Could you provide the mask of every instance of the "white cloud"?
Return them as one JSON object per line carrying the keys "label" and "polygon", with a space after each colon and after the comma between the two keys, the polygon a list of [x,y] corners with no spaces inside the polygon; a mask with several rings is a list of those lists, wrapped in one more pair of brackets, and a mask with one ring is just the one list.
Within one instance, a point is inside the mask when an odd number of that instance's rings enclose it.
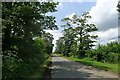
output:
{"label": "white cloud", "polygon": [[102,44],[106,44],[108,42],[112,41],[116,41],[118,38],[118,28],[112,28],[106,31],[102,31],[96,32],[96,36],[97,34],[99,38],[98,43]]}
{"label": "white cloud", "polygon": [[97,42],[94,43],[94,45],[97,45],[93,47],[93,49],[97,48],[98,44],[103,44],[104,45],[112,41],[118,41],[118,28],[111,28],[111,29],[104,31],[100,31],[92,33],[93,34],[98,35],[98,39]]}
{"label": "white cloud", "polygon": [[[88,22],[96,24],[97,28],[98,26],[99,31],[94,34],[97,34],[98,35],[100,39],[99,38],[98,43],[103,44],[105,44],[111,41],[116,41],[118,40],[117,36],[118,38],[118,12],[115,10],[118,8],[116,8],[118,1],[116,0],[96,0],[96,5],[92,7],[90,11],[89,10],[91,17],[92,15],[92,19]],[[55,46],[56,43],[56,39],[57,41],[62,35],[61,31],[57,30],[53,31],[51,30],[47,30],[47,32],[49,32],[53,35],[54,39],[53,44],[55,45],[54,47],[54,51],[55,49],[56,44]],[[61,1],[57,1],[61,3],[57,6],[63,8],[63,4],[60,2],[67,2],[67,1],[67,0],[66,1],[60,0]],[[74,11],[71,15],[70,15],[65,16],[71,18],[75,15]],[[77,1],[71,0],[68,1],[68,2],[75,2]],[[90,1],[92,0],[87,0]]]}
{"label": "white cloud", "polygon": [[46,30],[44,31],[48,32],[52,34],[54,39],[53,42],[54,45],[53,50],[54,52],[56,45],[56,40],[58,40],[62,35],[62,34],[60,30]]}
{"label": "white cloud", "polygon": [[97,0],[96,5],[92,7],[90,11],[89,10],[91,17],[92,15],[92,19],[90,19],[90,23],[93,23],[97,25],[99,30],[109,30],[107,29],[118,27],[117,23],[118,25],[118,12],[115,10],[118,8],[116,8],[118,1],[116,0]]}

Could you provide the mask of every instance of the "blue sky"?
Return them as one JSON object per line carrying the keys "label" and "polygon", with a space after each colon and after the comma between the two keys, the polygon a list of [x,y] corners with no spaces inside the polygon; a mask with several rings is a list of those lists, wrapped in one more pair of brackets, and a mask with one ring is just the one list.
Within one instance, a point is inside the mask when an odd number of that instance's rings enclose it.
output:
{"label": "blue sky", "polygon": [[82,3],[76,2],[62,2],[61,4],[60,2],[57,8],[58,11],[54,13],[51,14],[56,17],[56,22],[57,20],[56,24],[57,24],[60,29],[61,27],[62,22],[61,24],[61,19],[62,19],[67,16],[72,14],[73,12],[78,15],[81,15],[82,13],[90,10],[92,6],[93,6],[97,3],[95,2],[80,2]]}
{"label": "blue sky", "polygon": [[52,15],[56,17],[56,22],[57,20],[56,24],[58,25],[59,29],[60,30],[47,30],[47,32],[49,32],[53,35],[54,39],[53,42],[54,46],[54,50],[52,51],[54,51],[56,46],[55,43],[56,45],[56,40],[58,40],[62,35],[61,28],[62,22],[61,24],[61,19],[63,19],[65,17],[70,17],[74,14],[80,15],[85,12],[88,11],[92,17],[90,21],[89,19],[89,23],[93,23],[94,24],[98,27],[98,31],[93,34],[99,35],[98,36],[99,38],[97,43],[95,43],[96,45],[101,44],[105,44],[111,41],[118,41],[118,13],[116,10],[118,8],[116,8],[118,1],[119,0],[94,0],[94,2],[91,0],[84,0],[86,1],[80,0],[71,0],[64,2],[62,1],[64,0],[60,0],[60,2],[58,6],[57,5],[57,9],[58,11],[48,15]]}

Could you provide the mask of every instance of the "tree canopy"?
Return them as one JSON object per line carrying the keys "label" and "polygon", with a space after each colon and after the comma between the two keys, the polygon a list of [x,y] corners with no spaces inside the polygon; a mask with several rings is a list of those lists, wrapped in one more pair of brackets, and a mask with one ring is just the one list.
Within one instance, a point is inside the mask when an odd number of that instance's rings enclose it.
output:
{"label": "tree canopy", "polygon": [[[52,13],[56,11],[56,7],[58,4],[59,3],[51,2],[2,2],[2,44],[3,52],[2,50],[3,56],[3,78],[11,78],[22,77],[28,74],[28,73],[30,74],[35,68],[37,66],[44,63],[44,62],[52,52],[53,44],[52,45],[53,37],[50,33],[47,33],[43,30],[48,29],[54,30],[58,29],[58,28],[55,23],[55,18],[56,17],[47,15],[48,12]],[[32,65],[31,67],[29,66]]]}
{"label": "tree canopy", "polygon": [[[69,53],[74,49],[72,49],[74,46],[76,53],[77,51],[78,56],[82,58],[83,57],[85,56],[85,50],[91,49],[93,47],[91,46],[95,46],[92,44],[96,41],[94,40],[97,39],[97,35],[91,35],[90,33],[98,30],[96,26],[93,24],[89,24],[88,21],[91,17],[88,12],[86,12],[80,16],[76,15],[72,15],[74,16],[71,18],[68,17],[61,20],[66,23],[64,24],[66,25],[62,25],[62,27],[67,27],[67,29],[64,29],[63,34],[63,40],[64,40],[62,44],[60,45],[64,44],[62,45],[66,47],[64,49],[66,50],[62,50],[65,52],[63,53],[68,55],[68,53]],[[61,41],[61,37],[60,40],[57,41]],[[58,43],[57,46],[59,46]],[[59,50],[58,48],[57,50]]]}

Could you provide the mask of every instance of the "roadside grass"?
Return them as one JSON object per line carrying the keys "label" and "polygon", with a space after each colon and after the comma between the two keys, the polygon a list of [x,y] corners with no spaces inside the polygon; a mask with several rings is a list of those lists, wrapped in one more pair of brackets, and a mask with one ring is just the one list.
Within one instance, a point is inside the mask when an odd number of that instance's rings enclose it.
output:
{"label": "roadside grass", "polygon": [[95,68],[107,71],[110,71],[116,73],[120,73],[120,69],[118,69],[118,64],[115,64],[105,63],[94,61],[93,61],[86,59],[80,59],[72,57],[67,57],[60,54],[57,54],[60,56],[68,59],[73,61],[78,62],[91,66],[95,67]]}
{"label": "roadside grass", "polygon": [[48,58],[42,65],[38,66],[39,67],[35,69],[37,70],[33,71],[32,75],[27,76],[30,78],[36,78],[36,80],[38,80],[42,79],[44,71],[46,68],[47,66],[48,68],[48,64],[51,62],[51,58]]}

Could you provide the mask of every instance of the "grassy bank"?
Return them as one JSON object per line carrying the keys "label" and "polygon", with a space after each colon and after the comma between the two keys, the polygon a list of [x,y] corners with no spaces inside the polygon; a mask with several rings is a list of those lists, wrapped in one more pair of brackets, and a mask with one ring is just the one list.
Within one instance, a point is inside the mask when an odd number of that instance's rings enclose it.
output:
{"label": "grassy bank", "polygon": [[116,73],[118,73],[119,72],[120,74],[120,70],[118,68],[118,64],[116,64],[104,63],[95,61],[91,61],[87,59],[81,59],[70,57],[63,56],[60,54],[58,54],[58,55],[73,61],[82,63],[88,65],[92,66],[96,68],[104,70],[109,71]]}
{"label": "grassy bank", "polygon": [[33,78],[38,78],[38,80],[42,79],[43,74],[45,69],[47,68],[45,67],[49,67],[48,66],[51,61],[51,58],[50,58],[46,60],[43,64],[38,67],[37,67],[35,71],[33,71],[33,74],[28,77]]}

